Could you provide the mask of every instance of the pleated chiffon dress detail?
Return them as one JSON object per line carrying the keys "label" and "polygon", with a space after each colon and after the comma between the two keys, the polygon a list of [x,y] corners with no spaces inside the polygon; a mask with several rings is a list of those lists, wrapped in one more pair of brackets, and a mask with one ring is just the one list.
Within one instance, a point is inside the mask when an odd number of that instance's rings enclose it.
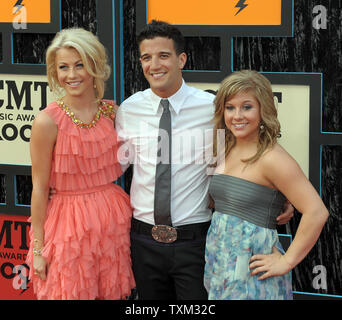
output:
{"label": "pleated chiffon dress detail", "polygon": [[[31,242],[27,262],[30,267],[30,278],[33,283],[33,288],[38,299],[67,300],[91,300],[96,298],[109,299],[124,299],[128,297],[135,286],[131,265],[129,236],[132,213],[129,197],[121,187],[113,183],[122,173],[120,164],[117,159],[118,144],[117,136],[112,119],[102,114],[95,125],[90,128],[84,128],[77,126],[66,112],[54,101],[44,110],[57,125],[58,131],[56,144],[54,149],[50,179],[50,187],[56,189],[56,194],[49,200],[44,228],[44,248],[42,252],[48,263],[47,281],[40,280],[34,273],[33,266],[33,227],[30,231]],[[100,107],[107,108],[105,104]]]}

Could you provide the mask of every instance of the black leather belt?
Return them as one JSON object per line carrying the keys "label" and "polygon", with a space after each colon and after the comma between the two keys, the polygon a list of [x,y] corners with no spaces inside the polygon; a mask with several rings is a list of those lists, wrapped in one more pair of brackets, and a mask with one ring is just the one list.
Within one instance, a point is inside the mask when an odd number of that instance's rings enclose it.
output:
{"label": "black leather belt", "polygon": [[138,220],[133,218],[132,221],[132,226],[131,230],[136,233],[151,236],[155,240],[159,242],[166,243],[171,243],[177,240],[193,240],[205,237],[207,233],[208,229],[210,225],[210,221],[208,222],[192,224],[174,227],[171,226],[157,225],[154,226]]}

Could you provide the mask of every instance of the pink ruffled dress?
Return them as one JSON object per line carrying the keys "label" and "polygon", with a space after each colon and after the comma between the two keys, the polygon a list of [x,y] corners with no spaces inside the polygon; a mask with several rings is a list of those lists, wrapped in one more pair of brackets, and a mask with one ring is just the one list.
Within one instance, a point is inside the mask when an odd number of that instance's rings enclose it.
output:
{"label": "pink ruffled dress", "polygon": [[[130,248],[130,240],[129,236],[132,212],[129,197],[121,187],[113,183],[122,173],[117,158],[118,140],[110,114],[101,114],[95,126],[88,128],[79,127],[60,105],[53,102],[44,110],[58,126],[58,133],[53,155],[50,184],[57,192],[49,202],[46,214],[43,256],[47,259],[48,265],[47,281],[42,281],[34,274],[33,265],[33,229],[30,230],[31,241],[27,262],[30,267],[30,278],[33,283],[33,288],[38,299],[69,300],[85,300],[98,298],[107,299],[124,299],[131,295],[131,289],[135,287],[135,283],[131,267]],[[104,103],[101,108],[108,111],[108,104]]]}

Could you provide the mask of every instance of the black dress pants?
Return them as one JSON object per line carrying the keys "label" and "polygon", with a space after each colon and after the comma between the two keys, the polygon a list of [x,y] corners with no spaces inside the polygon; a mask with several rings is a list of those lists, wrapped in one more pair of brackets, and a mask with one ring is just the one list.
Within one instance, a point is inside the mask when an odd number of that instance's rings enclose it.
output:
{"label": "black dress pants", "polygon": [[[206,233],[210,223],[187,226],[196,230],[197,226],[200,226],[201,232],[196,231],[194,239],[184,240],[177,240],[173,243],[169,244],[161,243],[154,240],[151,235],[141,233],[132,226],[131,235],[131,251],[133,268],[137,289],[138,299],[147,300],[207,300],[207,293],[203,285],[205,245]],[[203,228],[207,230],[204,233]]]}

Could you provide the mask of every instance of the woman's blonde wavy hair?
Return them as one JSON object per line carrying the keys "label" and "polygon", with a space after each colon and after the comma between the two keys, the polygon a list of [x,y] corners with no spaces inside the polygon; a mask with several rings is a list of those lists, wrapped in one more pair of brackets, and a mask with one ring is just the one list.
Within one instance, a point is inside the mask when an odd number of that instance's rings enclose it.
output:
{"label": "woman's blonde wavy hair", "polygon": [[218,130],[224,129],[225,133],[225,140],[224,157],[225,159],[236,142],[235,138],[231,131],[226,127],[224,119],[225,103],[235,95],[239,93],[246,92],[252,93],[259,103],[260,104],[261,122],[264,128],[259,130],[259,139],[256,153],[251,158],[241,160],[249,164],[250,164],[258,160],[263,153],[268,149],[274,146],[280,136],[280,124],[277,118],[277,110],[275,105],[274,98],[270,81],[265,77],[259,73],[253,70],[242,70],[233,73],[223,80],[217,93],[214,102],[215,106],[214,127],[214,157],[217,157],[219,150],[217,150]]}
{"label": "woman's blonde wavy hair", "polygon": [[94,77],[94,88],[96,97],[98,101],[103,98],[105,89],[105,81],[109,78],[111,70],[110,66],[108,64],[108,60],[105,48],[94,34],[81,28],[70,28],[68,29],[64,29],[57,33],[47,50],[46,55],[47,75],[50,88],[55,95],[60,98],[64,95],[64,91],[60,85],[57,76],[57,68],[55,63],[56,53],[60,48],[74,48],[79,54],[86,70],[90,75]]}

